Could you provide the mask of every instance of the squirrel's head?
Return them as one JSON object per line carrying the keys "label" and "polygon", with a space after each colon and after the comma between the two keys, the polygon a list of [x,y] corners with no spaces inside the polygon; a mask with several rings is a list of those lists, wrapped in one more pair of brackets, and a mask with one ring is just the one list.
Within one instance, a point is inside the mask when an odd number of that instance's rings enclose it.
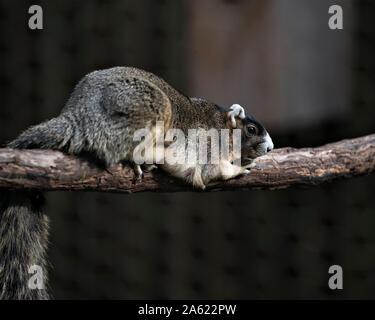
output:
{"label": "squirrel's head", "polygon": [[241,129],[241,153],[242,163],[245,164],[250,162],[254,159],[263,155],[270,151],[275,147],[270,136],[267,131],[260,122],[250,115],[245,113],[243,108],[237,104],[233,104],[228,113],[227,111],[228,125],[234,129]]}

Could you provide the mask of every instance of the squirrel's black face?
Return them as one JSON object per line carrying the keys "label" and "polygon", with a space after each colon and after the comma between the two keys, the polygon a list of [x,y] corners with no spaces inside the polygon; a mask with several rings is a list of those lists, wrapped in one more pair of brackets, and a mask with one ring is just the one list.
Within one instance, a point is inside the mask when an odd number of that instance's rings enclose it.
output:
{"label": "squirrel's black face", "polygon": [[241,154],[242,162],[245,163],[250,162],[254,159],[265,154],[273,149],[274,147],[272,140],[265,128],[255,119],[251,115],[247,115],[244,119],[237,121],[237,128],[241,130]]}

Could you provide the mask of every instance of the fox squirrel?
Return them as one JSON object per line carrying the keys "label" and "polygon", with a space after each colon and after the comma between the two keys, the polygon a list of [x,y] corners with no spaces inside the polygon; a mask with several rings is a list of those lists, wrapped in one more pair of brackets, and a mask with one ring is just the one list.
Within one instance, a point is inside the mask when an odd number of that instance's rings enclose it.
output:
{"label": "fox squirrel", "polygon": [[[243,108],[236,104],[227,109],[201,98],[189,98],[152,73],[130,67],[116,67],[104,70],[95,71],[85,76],[77,85],[59,116],[28,129],[7,146],[20,149],[31,148],[54,149],[71,154],[91,153],[107,166],[127,161],[133,164],[136,177],[141,180],[144,169],[153,168],[155,158],[145,164],[137,163],[134,158],[134,152],[139,143],[133,139],[136,131],[146,128],[155,133],[156,124],[162,122],[165,134],[171,129],[178,129],[187,135],[191,129],[218,130],[227,129],[231,138],[236,128],[241,132],[239,154],[235,154],[232,149],[216,163],[194,163],[165,161],[157,164],[161,169],[174,176],[183,179],[194,186],[202,189],[217,181],[229,179],[239,175],[248,173],[254,159],[273,149],[273,143],[265,128],[251,116],[246,114]],[[3,190],[0,194],[0,278],[0,299],[45,299],[49,297],[45,288],[34,290],[27,287],[29,276],[28,267],[32,265],[46,266],[45,256],[48,231],[48,218],[42,213],[43,195],[37,191],[19,191]],[[155,140],[153,135],[151,147],[156,148]],[[46,272],[42,279],[46,281]]]}

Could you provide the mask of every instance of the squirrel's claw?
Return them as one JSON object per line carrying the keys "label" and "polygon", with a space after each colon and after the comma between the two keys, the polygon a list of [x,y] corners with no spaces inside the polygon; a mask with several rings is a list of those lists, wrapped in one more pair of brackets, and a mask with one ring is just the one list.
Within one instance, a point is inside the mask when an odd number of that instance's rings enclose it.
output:
{"label": "squirrel's claw", "polygon": [[256,167],[256,163],[254,162],[252,162],[243,167],[246,169],[250,169]]}
{"label": "squirrel's claw", "polygon": [[147,172],[151,172],[153,170],[158,168],[158,166],[154,164],[149,164],[151,165],[144,165],[144,171]]}
{"label": "squirrel's claw", "polygon": [[251,169],[255,167],[257,165],[253,162],[251,163],[250,163],[242,167],[241,173],[240,173],[241,175],[250,173]]}
{"label": "squirrel's claw", "polygon": [[135,184],[137,182],[141,182],[144,176],[144,174],[141,168],[141,166],[136,164],[135,166],[134,164],[134,173],[133,184]]}

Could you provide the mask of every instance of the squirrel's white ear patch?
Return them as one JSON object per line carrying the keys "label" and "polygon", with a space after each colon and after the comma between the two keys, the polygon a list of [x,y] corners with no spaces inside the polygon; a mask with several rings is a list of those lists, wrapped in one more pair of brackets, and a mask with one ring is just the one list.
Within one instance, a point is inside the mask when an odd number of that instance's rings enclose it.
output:
{"label": "squirrel's white ear patch", "polygon": [[230,118],[231,122],[233,128],[236,128],[236,122],[235,117],[239,117],[240,119],[244,119],[245,117],[245,111],[242,106],[241,106],[238,104],[234,104],[228,109],[232,110],[228,112],[228,117]]}

